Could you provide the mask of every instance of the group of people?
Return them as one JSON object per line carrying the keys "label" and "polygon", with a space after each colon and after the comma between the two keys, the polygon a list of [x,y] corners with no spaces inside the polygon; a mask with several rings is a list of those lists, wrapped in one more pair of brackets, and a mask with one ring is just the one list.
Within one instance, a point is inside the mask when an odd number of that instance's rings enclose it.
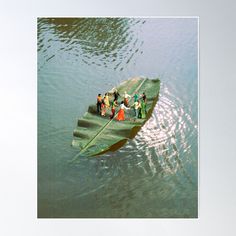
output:
{"label": "group of people", "polygon": [[[123,96],[122,95],[123,99],[122,102],[121,100],[120,107],[118,103],[118,97],[121,96],[116,89],[113,94],[114,98],[112,101],[110,101],[108,92],[104,96],[104,97],[100,94],[98,94],[97,99],[97,113],[101,115],[101,116],[105,116],[106,114],[107,109],[111,109],[110,119],[113,119],[115,115],[116,107],[118,107],[119,106],[119,109],[116,119],[119,121],[125,120],[125,110],[130,110],[132,107],[134,111],[134,119],[141,118],[146,118],[146,107],[147,99],[144,91],[142,95],[138,95],[136,91],[133,97],[131,97],[126,91]],[[129,103],[129,98],[134,98],[134,102],[131,106]]]}

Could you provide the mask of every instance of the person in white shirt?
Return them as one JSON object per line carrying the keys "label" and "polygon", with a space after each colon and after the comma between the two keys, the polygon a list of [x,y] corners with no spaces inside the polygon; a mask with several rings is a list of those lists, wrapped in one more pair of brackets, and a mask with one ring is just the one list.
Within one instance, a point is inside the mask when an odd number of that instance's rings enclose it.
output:
{"label": "person in white shirt", "polygon": [[135,118],[136,120],[138,117],[139,111],[141,107],[140,101],[138,99],[137,102],[136,100],[132,106],[133,108],[134,106]]}
{"label": "person in white shirt", "polygon": [[116,119],[119,121],[121,121],[125,120],[125,115],[124,110],[128,110],[131,109],[125,106],[123,101],[122,101],[120,106],[120,110],[119,111]]}
{"label": "person in white shirt", "polygon": [[129,106],[128,102],[128,98],[132,97],[125,91],[124,96],[124,104],[127,108]]}

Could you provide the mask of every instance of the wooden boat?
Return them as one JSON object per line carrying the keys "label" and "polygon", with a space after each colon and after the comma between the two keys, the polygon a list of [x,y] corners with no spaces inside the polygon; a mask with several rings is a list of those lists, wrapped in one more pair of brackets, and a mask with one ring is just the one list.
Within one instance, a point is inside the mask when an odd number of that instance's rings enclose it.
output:
{"label": "wooden boat", "polygon": [[128,111],[125,111],[125,121],[118,121],[116,118],[119,107],[116,110],[116,114],[111,121],[109,117],[111,109],[108,109],[106,117],[103,117],[97,113],[96,105],[89,106],[88,111],[78,121],[77,127],[73,133],[74,137],[72,143],[73,147],[79,148],[79,153],[75,159],[79,156],[96,156],[109,151],[115,151],[124,145],[128,139],[134,138],[137,133],[148,119],[150,118],[155,105],[158,100],[160,87],[160,79],[152,79],[137,77],[125,81],[116,88],[113,88],[109,93],[109,100],[113,101],[113,93],[116,89],[121,96],[119,97],[118,102],[119,104],[123,100],[122,95],[126,92],[130,95],[129,102],[132,106],[134,102],[133,97],[136,91],[140,96],[144,91],[147,97],[146,108],[147,113],[145,119],[138,119],[134,120],[134,112],[132,108]]}

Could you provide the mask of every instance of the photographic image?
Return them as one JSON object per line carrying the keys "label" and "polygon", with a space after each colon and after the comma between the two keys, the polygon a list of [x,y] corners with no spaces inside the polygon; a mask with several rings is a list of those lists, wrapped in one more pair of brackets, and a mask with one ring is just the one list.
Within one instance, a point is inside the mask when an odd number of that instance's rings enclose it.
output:
{"label": "photographic image", "polygon": [[41,17],[37,19],[37,88],[38,104],[37,117],[38,121],[37,160],[37,196],[38,218],[198,218],[199,134],[199,47],[199,17],[118,17]]}

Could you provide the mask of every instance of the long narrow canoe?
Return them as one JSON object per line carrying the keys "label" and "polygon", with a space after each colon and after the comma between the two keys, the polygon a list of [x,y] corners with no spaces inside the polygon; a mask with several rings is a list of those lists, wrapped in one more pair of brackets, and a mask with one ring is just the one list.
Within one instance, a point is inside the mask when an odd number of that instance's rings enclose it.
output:
{"label": "long narrow canoe", "polygon": [[[152,79],[136,77],[123,82],[116,88],[113,88],[109,93],[110,102],[113,99],[112,92],[117,89],[120,95],[124,94],[125,90],[131,97],[129,100],[129,104],[133,104],[133,100],[132,96],[135,94],[136,90],[139,95],[145,92],[147,99],[147,104],[146,108],[147,112],[146,119],[136,119],[134,122],[134,112],[132,108],[125,111],[125,121],[117,121],[116,118],[119,107],[117,107],[115,116],[111,121],[109,118],[110,112],[110,108],[107,112],[106,117],[103,117],[97,114],[96,105],[89,106],[88,111],[78,120],[78,124],[76,129],[74,130],[73,135],[74,137],[72,142],[72,146],[79,148],[80,152],[79,152],[78,156],[96,156],[104,153],[110,151],[115,151],[121,147],[126,143],[128,139],[134,138],[137,133],[148,119],[149,119],[151,115],[155,105],[158,100],[160,87],[160,79]],[[122,99],[123,98],[119,97],[118,101],[119,105]]]}

